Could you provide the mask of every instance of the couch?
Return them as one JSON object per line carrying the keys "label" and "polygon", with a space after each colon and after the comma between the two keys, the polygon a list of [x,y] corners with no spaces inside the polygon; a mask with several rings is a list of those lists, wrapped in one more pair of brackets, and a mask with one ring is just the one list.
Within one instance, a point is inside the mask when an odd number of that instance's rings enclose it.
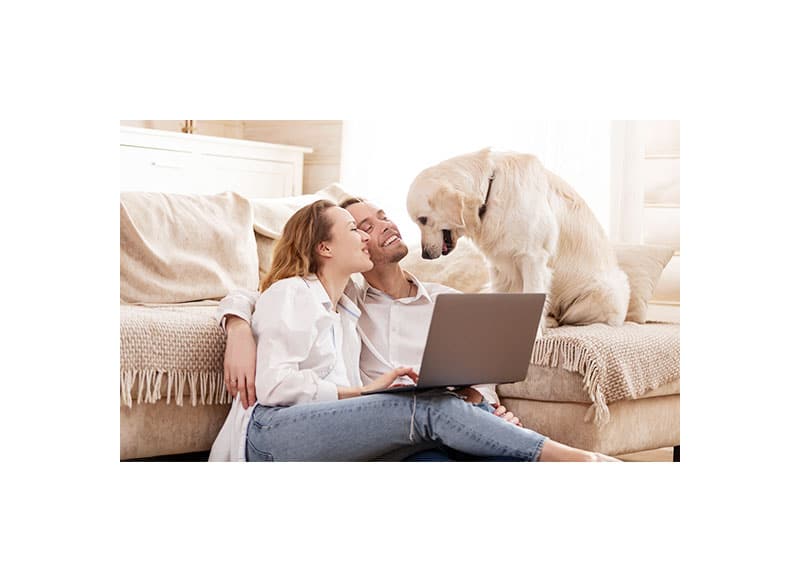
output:
{"label": "couch", "polygon": [[[337,202],[345,193],[335,185],[313,195],[269,200],[249,200],[231,192],[205,197],[136,192],[121,193],[120,256],[120,460],[141,459],[208,451],[229,409],[230,399],[221,380],[225,338],[213,315],[219,299],[235,288],[256,288],[259,276],[269,267],[270,251],[286,219],[299,207],[321,197]],[[524,425],[572,446],[618,455],[680,444],[679,324],[644,322],[647,304],[672,249],[631,245],[617,248],[621,266],[628,273],[633,292],[627,321],[621,329],[602,325],[553,328],[537,339],[527,380],[497,387],[502,404],[517,414]],[[449,258],[434,262],[420,260],[418,250],[413,248],[402,264],[422,280],[439,282],[469,293],[488,289],[488,269],[482,256],[468,240],[462,240]]]}

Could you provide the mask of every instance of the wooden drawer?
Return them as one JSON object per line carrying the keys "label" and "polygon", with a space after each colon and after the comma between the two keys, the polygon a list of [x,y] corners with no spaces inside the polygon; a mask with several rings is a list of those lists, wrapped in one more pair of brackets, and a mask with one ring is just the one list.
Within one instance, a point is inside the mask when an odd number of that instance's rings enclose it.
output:
{"label": "wooden drawer", "polygon": [[193,161],[192,153],[186,152],[120,145],[121,161],[121,191],[147,191],[181,193],[191,193],[192,185],[187,178],[190,174]]}
{"label": "wooden drawer", "polygon": [[201,170],[199,175],[204,176],[197,185],[196,190],[198,194],[212,194],[228,190],[238,192],[249,198],[282,197],[301,194],[293,192],[295,171],[302,175],[302,168],[298,171],[293,163],[289,162],[245,159],[207,154],[201,154],[200,159]]}
{"label": "wooden drawer", "polygon": [[121,161],[121,191],[146,191],[202,195],[212,195],[227,191],[234,191],[246,197],[255,198],[297,196],[302,194],[304,154],[311,153],[313,149],[297,146],[289,146],[249,140],[233,139],[136,128],[122,127],[120,135]]}

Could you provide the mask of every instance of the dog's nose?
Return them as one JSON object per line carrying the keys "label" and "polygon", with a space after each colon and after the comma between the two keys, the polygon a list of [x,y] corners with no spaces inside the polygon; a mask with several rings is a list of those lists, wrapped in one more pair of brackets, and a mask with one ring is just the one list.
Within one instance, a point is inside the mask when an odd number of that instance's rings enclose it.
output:
{"label": "dog's nose", "polygon": [[422,252],[422,257],[425,259],[430,259],[432,258],[430,253],[429,253],[427,249],[423,249]]}

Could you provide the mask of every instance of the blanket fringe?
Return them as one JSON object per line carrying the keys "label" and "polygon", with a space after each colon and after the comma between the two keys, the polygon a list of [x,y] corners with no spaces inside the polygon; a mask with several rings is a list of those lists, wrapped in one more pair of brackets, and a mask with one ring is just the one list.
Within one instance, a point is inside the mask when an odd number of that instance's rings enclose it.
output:
{"label": "blanket fringe", "polygon": [[592,422],[599,427],[609,422],[610,414],[605,397],[600,387],[600,369],[597,363],[590,358],[590,353],[579,345],[574,343],[545,338],[543,340],[535,343],[533,361],[536,365],[548,367],[560,367],[566,371],[577,372],[583,376],[583,386],[593,403],[589,408],[584,418],[585,422]]}
{"label": "blanket fringe", "polygon": [[200,404],[221,404],[230,403],[232,399],[225,388],[222,373],[213,371],[157,370],[150,369],[146,370],[120,370],[120,404],[132,408],[134,387],[138,387],[136,400],[137,404],[147,403],[154,404],[163,398],[162,389],[162,384],[166,384],[166,401],[169,405],[173,399],[178,407],[183,405],[184,396],[188,394],[192,406],[197,406],[199,400]]}

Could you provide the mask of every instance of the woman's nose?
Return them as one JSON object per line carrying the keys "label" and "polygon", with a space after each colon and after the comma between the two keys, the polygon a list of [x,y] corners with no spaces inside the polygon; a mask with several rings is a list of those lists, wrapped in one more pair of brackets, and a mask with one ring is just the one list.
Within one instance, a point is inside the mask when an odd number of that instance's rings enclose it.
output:
{"label": "woman's nose", "polygon": [[361,238],[363,242],[368,242],[370,239],[370,235],[363,231],[359,231],[361,232]]}

